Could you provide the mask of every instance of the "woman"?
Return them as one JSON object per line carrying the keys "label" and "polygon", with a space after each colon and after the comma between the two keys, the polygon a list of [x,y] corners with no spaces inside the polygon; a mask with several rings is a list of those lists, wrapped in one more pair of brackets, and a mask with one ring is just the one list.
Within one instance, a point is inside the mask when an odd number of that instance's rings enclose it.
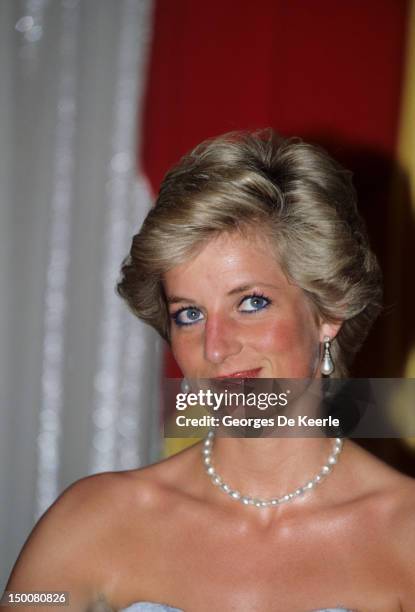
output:
{"label": "woman", "polygon": [[[22,551],[7,588],[14,591],[69,591],[71,610],[86,610],[100,603],[113,609],[200,612],[215,610],[298,612],[329,610],[369,612],[406,612],[415,609],[414,524],[414,481],[390,468],[350,441],[330,440],[324,437],[255,439],[211,437],[174,456],[144,469],[96,475],[77,482],[66,491],[40,521]],[[296,139],[284,140],[269,131],[226,135],[200,145],[165,176],[156,204],[133,240],[130,256],[123,266],[118,290],[138,316],[156,328],[169,344],[185,378],[320,378],[331,373],[342,378],[380,309],[380,272],[357,211],[350,175],[321,150]]]}

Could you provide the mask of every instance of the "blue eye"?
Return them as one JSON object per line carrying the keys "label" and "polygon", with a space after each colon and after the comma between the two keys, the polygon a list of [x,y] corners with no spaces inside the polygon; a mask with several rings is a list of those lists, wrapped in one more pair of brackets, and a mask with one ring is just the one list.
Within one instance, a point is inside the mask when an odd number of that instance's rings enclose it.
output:
{"label": "blue eye", "polygon": [[[189,326],[202,321],[204,317],[200,309],[194,306],[188,306],[180,309],[176,312],[170,315],[171,318],[177,326]],[[253,294],[244,297],[239,304],[239,308],[240,312],[249,313],[257,312],[264,309],[269,306],[272,302],[271,300],[263,295]]]}
{"label": "blue eye", "polygon": [[264,296],[254,294],[246,297],[241,301],[240,306],[244,304],[247,306],[241,309],[242,312],[257,312],[267,307],[272,301]]}
{"label": "blue eye", "polygon": [[171,316],[175,323],[180,326],[191,325],[199,321],[204,317],[201,317],[202,313],[198,308],[192,307],[185,307],[173,314]]}

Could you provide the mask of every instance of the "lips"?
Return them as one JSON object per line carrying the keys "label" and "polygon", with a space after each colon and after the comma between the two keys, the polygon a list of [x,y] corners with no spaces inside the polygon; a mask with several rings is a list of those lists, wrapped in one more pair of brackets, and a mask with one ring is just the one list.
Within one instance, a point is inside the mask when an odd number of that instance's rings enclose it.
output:
{"label": "lips", "polygon": [[233,378],[237,379],[244,378],[256,378],[261,370],[263,368],[258,368],[249,370],[239,371],[215,377],[217,379],[228,379]]}

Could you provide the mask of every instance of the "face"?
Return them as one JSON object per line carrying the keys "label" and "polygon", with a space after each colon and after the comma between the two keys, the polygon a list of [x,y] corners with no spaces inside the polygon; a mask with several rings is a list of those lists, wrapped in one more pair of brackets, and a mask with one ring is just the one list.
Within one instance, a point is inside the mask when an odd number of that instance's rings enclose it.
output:
{"label": "face", "polygon": [[185,378],[211,378],[233,375],[268,378],[314,378],[320,376],[320,347],[325,335],[333,339],[339,327],[317,321],[310,304],[302,290],[288,281],[270,248],[267,239],[258,233],[249,239],[237,233],[220,235],[212,240],[189,261],[173,268],[165,274],[163,282],[170,316],[170,333],[172,352]]}

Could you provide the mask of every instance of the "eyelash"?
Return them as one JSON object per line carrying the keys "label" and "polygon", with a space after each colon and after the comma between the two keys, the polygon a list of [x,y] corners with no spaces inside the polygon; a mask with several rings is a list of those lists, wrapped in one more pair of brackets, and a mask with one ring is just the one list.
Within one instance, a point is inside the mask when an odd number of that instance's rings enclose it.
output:
{"label": "eyelash", "polygon": [[[263,307],[256,310],[248,311],[240,311],[246,314],[253,314],[265,309],[271,304],[272,304],[272,300],[263,294],[259,292],[254,292],[254,293],[244,296],[241,300],[238,306],[239,308],[246,300],[254,298],[259,298],[267,301]],[[171,314],[170,317],[178,327],[182,327],[194,325],[200,321],[200,318],[192,323],[188,323],[180,322],[179,319],[180,314],[188,310],[199,310],[196,306],[188,305]]]}

